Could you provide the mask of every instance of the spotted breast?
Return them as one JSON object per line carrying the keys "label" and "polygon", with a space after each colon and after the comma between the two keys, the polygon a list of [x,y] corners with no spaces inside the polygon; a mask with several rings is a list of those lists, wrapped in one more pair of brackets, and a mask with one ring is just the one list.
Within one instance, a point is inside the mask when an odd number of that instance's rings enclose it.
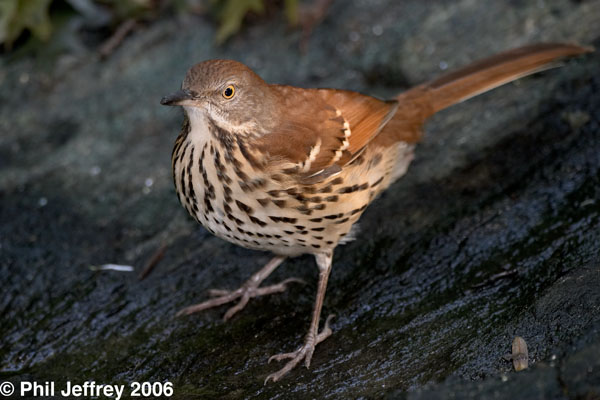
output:
{"label": "spotted breast", "polygon": [[305,253],[331,249],[354,238],[353,226],[367,206],[390,182],[403,174],[412,158],[412,146],[401,142],[389,148],[371,148],[359,156],[342,172],[315,183],[299,184],[278,171],[272,171],[260,160],[256,150],[248,147],[245,140],[236,137],[220,127],[209,118],[202,116],[202,123],[195,123],[193,130],[188,118],[175,144],[172,155],[173,177],[178,197],[181,203],[192,216],[214,235],[247,248],[270,251],[285,256],[294,256]]}

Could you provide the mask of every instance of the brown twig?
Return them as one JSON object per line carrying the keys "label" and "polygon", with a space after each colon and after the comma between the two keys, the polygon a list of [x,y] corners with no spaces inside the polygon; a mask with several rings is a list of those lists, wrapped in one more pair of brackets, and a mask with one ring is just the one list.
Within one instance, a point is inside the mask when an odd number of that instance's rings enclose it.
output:
{"label": "brown twig", "polygon": [[122,43],[126,36],[138,26],[137,21],[131,18],[122,22],[118,27],[111,37],[110,37],[100,46],[99,53],[102,58],[108,57],[109,55],[113,53],[116,48]]}
{"label": "brown twig", "polygon": [[146,278],[154,268],[160,261],[163,258],[167,248],[167,243],[162,243],[145,265],[141,273],[139,274],[138,279],[140,281]]}
{"label": "brown twig", "polygon": [[302,53],[306,53],[308,46],[308,42],[314,28],[324,20],[327,15],[329,8],[333,2],[333,0],[315,0],[314,4],[300,8],[299,13],[299,20],[302,30],[302,36],[300,42],[300,48]]}

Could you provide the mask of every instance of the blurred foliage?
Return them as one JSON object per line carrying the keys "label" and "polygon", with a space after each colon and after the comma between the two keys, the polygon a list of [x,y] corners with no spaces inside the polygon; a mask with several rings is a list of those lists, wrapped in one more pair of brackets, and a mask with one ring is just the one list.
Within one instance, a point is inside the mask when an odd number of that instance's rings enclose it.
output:
{"label": "blurred foliage", "polygon": [[[83,13],[89,14],[91,10],[108,12],[110,29],[116,29],[118,25],[129,19],[138,20],[152,20],[157,18],[165,11],[184,13],[192,13],[205,12],[211,8],[219,22],[219,26],[215,39],[217,43],[222,43],[239,31],[246,17],[252,13],[260,15],[265,14],[269,6],[283,6],[287,20],[292,25],[296,25],[298,20],[298,0],[0,0],[0,43],[7,50],[11,50],[13,44],[25,31],[29,31],[35,38],[45,41],[50,37],[52,30],[50,11],[50,6],[59,3],[73,6],[74,16]],[[200,2],[210,3],[211,7],[199,6]]]}
{"label": "blurred foliage", "polygon": [[4,43],[7,49],[11,49],[12,45],[26,28],[35,36],[43,40],[47,40],[50,36],[51,32],[51,25],[48,12],[50,4],[52,0],[0,0],[0,44]]}
{"label": "blurred foliage", "polygon": [[[242,25],[243,20],[248,13],[253,12],[259,14],[263,14],[265,10],[265,0],[212,0],[213,4],[217,4],[219,8],[217,12],[217,16],[220,22],[220,26],[217,32],[216,37],[217,43],[222,43],[231,36],[239,31]],[[291,25],[297,24],[297,14],[298,0],[285,0],[284,5],[286,16]]]}
{"label": "blurred foliage", "polygon": [[115,20],[122,21],[131,18],[138,19],[153,18],[161,8],[165,7],[169,1],[151,0],[94,0],[94,2],[104,6],[111,10]]}

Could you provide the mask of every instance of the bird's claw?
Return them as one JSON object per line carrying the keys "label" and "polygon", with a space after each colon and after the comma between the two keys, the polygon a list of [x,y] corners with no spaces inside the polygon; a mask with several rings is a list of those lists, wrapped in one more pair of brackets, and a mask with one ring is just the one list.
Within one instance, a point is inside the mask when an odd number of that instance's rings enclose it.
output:
{"label": "bird's claw", "polygon": [[336,316],[334,314],[330,314],[326,320],[323,330],[319,334],[315,335],[308,334],[304,344],[300,348],[293,352],[277,354],[272,356],[268,359],[268,363],[274,360],[279,361],[286,359],[292,359],[282,368],[278,371],[267,376],[264,382],[265,386],[270,379],[275,382],[285,375],[303,360],[306,368],[310,368],[310,364],[316,345],[324,340],[332,334],[332,331],[329,325],[331,320]]}
{"label": "bird's claw", "polygon": [[305,284],[306,282],[298,278],[289,278],[281,282],[273,285],[258,288],[257,284],[246,282],[238,289],[231,291],[220,289],[213,289],[209,290],[210,299],[201,303],[186,307],[178,312],[176,316],[188,315],[225,304],[232,302],[239,298],[240,300],[238,303],[228,309],[224,316],[224,320],[228,320],[235,314],[246,306],[250,298],[261,296],[274,293],[283,292],[286,290],[289,283],[300,283]]}

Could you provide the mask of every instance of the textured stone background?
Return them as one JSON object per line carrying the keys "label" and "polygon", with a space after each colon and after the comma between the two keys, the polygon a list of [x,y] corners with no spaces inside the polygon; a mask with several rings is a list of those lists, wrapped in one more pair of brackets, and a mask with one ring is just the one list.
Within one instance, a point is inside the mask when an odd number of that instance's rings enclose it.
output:
{"label": "textured stone background", "polygon": [[[253,300],[245,310],[228,323],[220,322],[225,307],[185,318],[172,318],[177,309],[205,298],[209,287],[235,288],[268,259],[268,255],[239,248],[213,237],[191,220],[177,202],[170,176],[170,152],[182,118],[180,111],[159,106],[160,98],[178,88],[188,66],[203,59],[225,57],[244,61],[269,81],[306,86],[347,88],[385,97],[476,59],[512,47],[539,41],[569,41],[600,46],[600,1],[338,0],[312,35],[306,55],[298,52],[299,33],[286,28],[282,18],[256,22],[220,49],[211,44],[215,28],[207,18],[164,18],[136,32],[110,57],[102,61],[90,50],[62,52],[43,58],[1,56],[0,67],[0,380],[21,380],[117,383],[136,381],[172,381],[176,398],[443,398],[591,399],[600,396],[600,58],[597,53],[566,62],[566,66],[511,84],[438,114],[426,126],[426,136],[406,177],[388,190],[363,216],[360,239],[337,250],[323,314],[335,313],[334,335],[317,347],[310,370],[298,367],[281,382],[263,386],[263,379],[279,366],[265,363],[269,355],[297,348],[308,326],[318,272],[310,256],[287,261],[269,280],[274,282],[296,275],[309,284],[293,286],[287,293]],[[149,277],[140,282],[134,273],[90,270],[90,266],[112,262],[141,267],[161,244],[167,244],[166,255]],[[531,369],[516,374],[504,358],[515,335],[523,336],[529,344]],[[512,270],[507,278],[489,281],[495,274]]]}

